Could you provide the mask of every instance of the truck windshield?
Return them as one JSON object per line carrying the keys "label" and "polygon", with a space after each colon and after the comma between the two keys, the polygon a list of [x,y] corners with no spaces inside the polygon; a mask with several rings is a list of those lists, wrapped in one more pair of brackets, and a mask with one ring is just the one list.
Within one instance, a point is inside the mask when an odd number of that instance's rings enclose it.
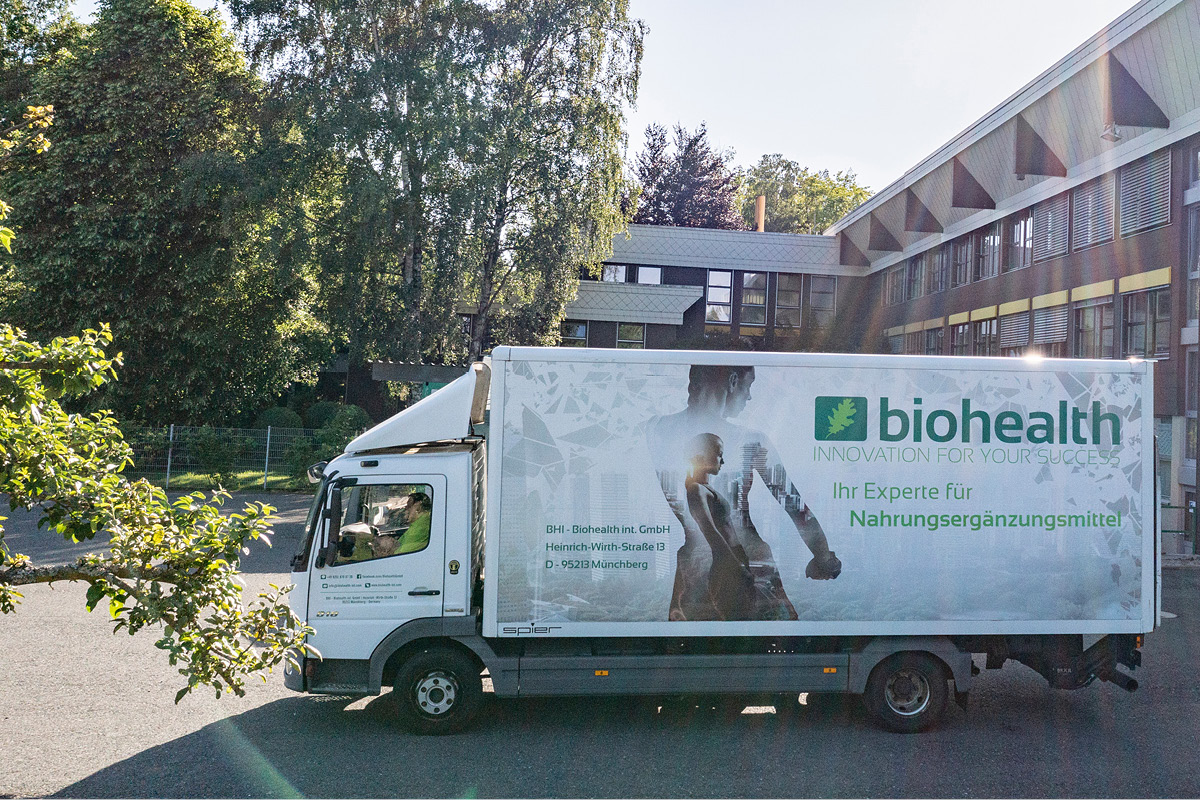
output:
{"label": "truck windshield", "polygon": [[312,543],[320,514],[324,504],[326,488],[329,481],[327,477],[322,479],[318,487],[308,513],[301,542],[298,550],[292,560],[292,571],[306,571]]}

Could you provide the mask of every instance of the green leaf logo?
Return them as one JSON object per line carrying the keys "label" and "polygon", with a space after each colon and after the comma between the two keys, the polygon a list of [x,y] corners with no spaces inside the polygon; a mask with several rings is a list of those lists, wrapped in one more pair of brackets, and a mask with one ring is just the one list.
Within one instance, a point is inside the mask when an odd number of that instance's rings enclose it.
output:
{"label": "green leaf logo", "polygon": [[834,410],[833,414],[829,415],[827,418],[829,425],[826,436],[832,436],[849,427],[853,422],[858,409],[851,398],[845,398]]}
{"label": "green leaf logo", "polygon": [[868,400],[864,397],[852,396],[817,396],[814,405],[814,438],[818,441],[865,441],[867,437]]}

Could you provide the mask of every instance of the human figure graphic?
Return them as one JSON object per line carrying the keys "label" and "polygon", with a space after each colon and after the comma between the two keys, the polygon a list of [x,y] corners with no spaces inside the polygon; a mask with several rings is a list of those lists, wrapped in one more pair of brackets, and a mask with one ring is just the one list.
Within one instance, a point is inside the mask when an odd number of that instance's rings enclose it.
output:
{"label": "human figure graphic", "polygon": [[709,486],[709,477],[718,475],[724,464],[723,444],[720,438],[710,433],[702,433],[690,442],[691,462],[685,485],[688,511],[707,542],[712,555],[707,584],[708,591],[717,619],[728,620],[751,619],[754,608],[755,582],[745,550],[740,543],[731,523],[729,504]]}
{"label": "human figure graphic", "polygon": [[694,365],[690,368],[687,407],[678,413],[656,418],[647,425],[647,442],[664,495],[684,529],[685,542],[678,552],[669,619],[680,621],[722,619],[710,596],[708,581],[713,558],[711,547],[688,506],[686,480],[692,454],[687,451],[698,434],[710,433],[722,441],[728,468],[709,475],[708,488],[727,504],[730,527],[756,580],[753,619],[794,619],[798,616],[782,585],[771,549],[758,533],[750,516],[750,493],[757,475],[782,507],[813,557],[805,569],[806,577],[818,580],[835,579],[841,572],[841,563],[830,549],[823,530],[789,479],[770,439],[761,432],[732,422],[746,407],[755,375],[753,366]]}

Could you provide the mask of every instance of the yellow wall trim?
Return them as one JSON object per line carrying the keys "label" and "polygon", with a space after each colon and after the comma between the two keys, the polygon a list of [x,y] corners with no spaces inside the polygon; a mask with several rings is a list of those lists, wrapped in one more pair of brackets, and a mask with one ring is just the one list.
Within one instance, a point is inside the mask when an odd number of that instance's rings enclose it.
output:
{"label": "yellow wall trim", "polygon": [[972,310],[970,313],[970,320],[973,321],[984,320],[994,318],[997,314],[997,307],[994,305]]}
{"label": "yellow wall trim", "polygon": [[1031,301],[1031,305],[1033,309],[1047,308],[1067,304],[1069,300],[1069,294],[1067,290],[1063,290],[1058,292],[1050,293],[1034,297]]}
{"label": "yellow wall trim", "polygon": [[740,326],[739,331],[739,335],[760,337],[765,336],[765,328],[761,327],[756,327]]}
{"label": "yellow wall trim", "polygon": [[948,325],[957,325],[965,323],[970,320],[970,312],[961,312],[949,316],[948,321]]}
{"label": "yellow wall trim", "polygon": [[904,328],[905,333],[909,333],[921,331],[923,330],[923,322],[913,322],[905,325]]}
{"label": "yellow wall trim", "polygon": [[1071,301],[1078,301],[1092,299],[1112,295],[1114,290],[1114,281],[1110,279],[1074,288],[1070,291]]}
{"label": "yellow wall trim", "polygon": [[935,319],[926,320],[923,325],[926,330],[939,328],[944,325],[944,318],[940,317]]}
{"label": "yellow wall trim", "polygon": [[1028,311],[1030,302],[1028,298],[1022,300],[1012,301],[1000,304],[998,310],[1000,316]]}
{"label": "yellow wall trim", "polygon": [[1119,291],[1123,293],[1169,285],[1171,281],[1171,267],[1167,267],[1150,271],[1134,275],[1119,278]]}

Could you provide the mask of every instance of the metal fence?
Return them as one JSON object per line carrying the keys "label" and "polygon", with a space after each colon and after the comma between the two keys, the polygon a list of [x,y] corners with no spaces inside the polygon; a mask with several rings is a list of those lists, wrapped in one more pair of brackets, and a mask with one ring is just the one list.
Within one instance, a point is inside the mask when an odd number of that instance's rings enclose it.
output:
{"label": "metal fence", "polygon": [[167,488],[184,489],[224,487],[228,489],[277,488],[304,488],[308,486],[305,474],[306,467],[322,459],[321,450],[329,447],[319,439],[318,430],[289,428],[242,429],[172,425],[164,428],[125,428],[123,432],[134,453],[134,464],[126,473],[146,478]]}

